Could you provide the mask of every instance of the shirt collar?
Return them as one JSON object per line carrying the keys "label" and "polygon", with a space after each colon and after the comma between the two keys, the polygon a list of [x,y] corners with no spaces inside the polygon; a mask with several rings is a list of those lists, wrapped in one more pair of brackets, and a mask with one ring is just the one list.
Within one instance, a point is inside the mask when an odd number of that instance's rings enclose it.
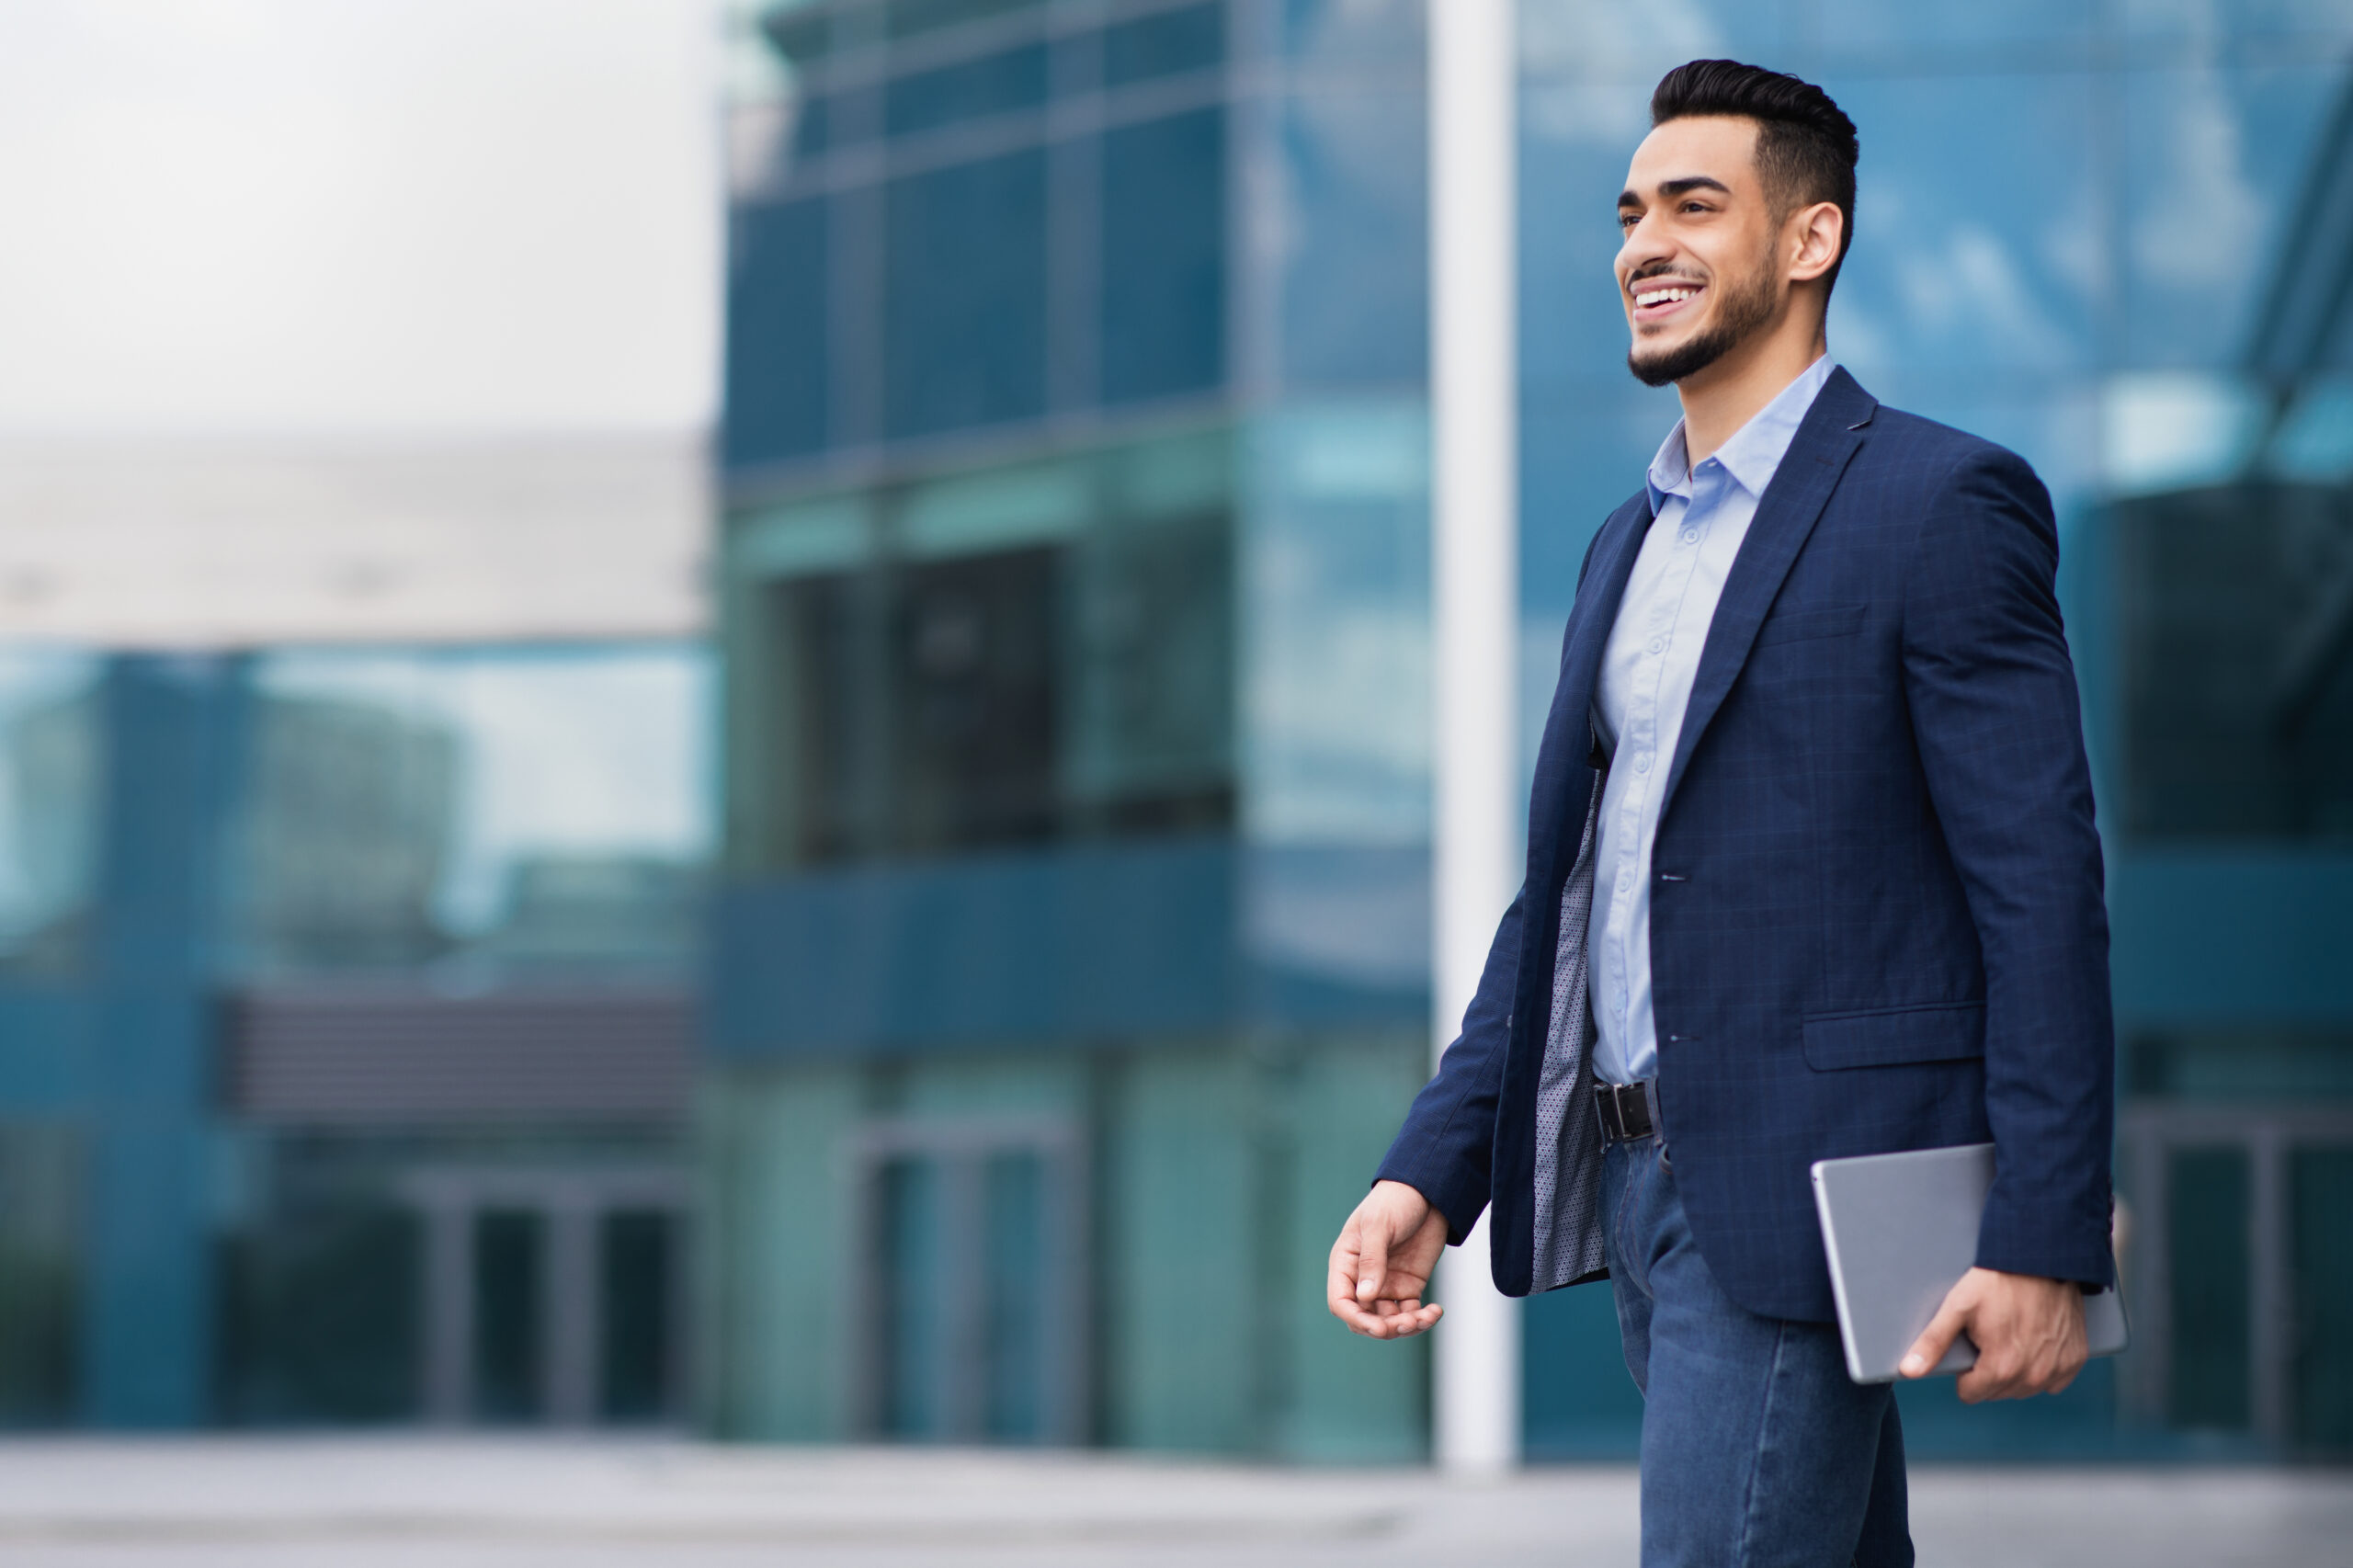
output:
{"label": "shirt collar", "polygon": [[[1820,357],[1721,447],[1713,456],[1751,498],[1761,498],[1817,395],[1837,366],[1828,354]],[[1669,495],[1689,497],[1691,481],[1684,424],[1679,419],[1655,454],[1647,474],[1650,507],[1654,517]]]}

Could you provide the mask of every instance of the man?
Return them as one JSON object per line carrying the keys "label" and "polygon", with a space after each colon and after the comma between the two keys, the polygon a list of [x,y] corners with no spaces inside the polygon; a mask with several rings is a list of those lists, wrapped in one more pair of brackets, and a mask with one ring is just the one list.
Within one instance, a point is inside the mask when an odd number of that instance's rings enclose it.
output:
{"label": "man", "polygon": [[1330,1309],[1356,1332],[1382,1339],[1423,1332],[1441,1312],[1421,1296],[1443,1244],[1461,1242],[1489,1202],[1494,1277],[1512,1295],[1609,1276],[1631,1371],[1644,1392],[1643,1555],[1646,1565],[1910,1563],[1902,1443],[1892,1390],[1847,1378],[1808,1178],[1815,1159],[1993,1141],[1998,1154],[1976,1260],[1904,1365],[1922,1376],[1964,1329],[1981,1351],[1960,1396],[2005,1399],[2064,1389],[2086,1358],[2080,1289],[2109,1282],[2112,1059],[2103,880],[2071,665],[2054,596],[2056,533],[2047,494],[2023,460],[1979,439],[1881,406],[1825,354],[1824,310],[1852,230],[1855,127],[1817,86],[1731,61],[1699,61],[1664,78],[1618,207],[1624,241],[1614,266],[1636,377],[1677,387],[1684,418],[1586,553],[1534,781],[1526,872],[1461,1028],[1333,1251]]}

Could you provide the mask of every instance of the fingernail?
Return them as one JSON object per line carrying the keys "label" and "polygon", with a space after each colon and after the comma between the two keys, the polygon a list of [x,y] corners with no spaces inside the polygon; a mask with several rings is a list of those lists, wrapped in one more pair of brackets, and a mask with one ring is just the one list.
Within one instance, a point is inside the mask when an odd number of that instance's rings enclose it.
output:
{"label": "fingernail", "polygon": [[1924,1359],[1916,1355],[1905,1357],[1900,1369],[1905,1375],[1916,1377],[1922,1375],[1927,1369]]}

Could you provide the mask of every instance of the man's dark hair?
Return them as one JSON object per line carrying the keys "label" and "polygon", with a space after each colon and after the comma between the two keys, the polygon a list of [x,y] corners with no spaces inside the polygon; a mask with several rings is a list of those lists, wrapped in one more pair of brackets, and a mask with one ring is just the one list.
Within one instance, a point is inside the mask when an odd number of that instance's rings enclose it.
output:
{"label": "man's dark hair", "polygon": [[1650,103],[1653,127],[1678,119],[1707,116],[1744,117],[1758,123],[1756,160],[1768,198],[1783,215],[1814,202],[1834,201],[1843,217],[1840,254],[1824,277],[1825,298],[1852,241],[1859,142],[1855,124],[1821,88],[1798,77],[1725,59],[1692,61],[1669,72],[1657,85]]}

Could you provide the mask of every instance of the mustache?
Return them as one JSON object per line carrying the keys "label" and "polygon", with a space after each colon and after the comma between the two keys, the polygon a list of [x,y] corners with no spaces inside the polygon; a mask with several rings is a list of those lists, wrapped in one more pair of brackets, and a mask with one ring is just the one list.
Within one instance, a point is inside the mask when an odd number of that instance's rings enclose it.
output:
{"label": "mustache", "polygon": [[1627,286],[1630,289],[1638,284],[1660,278],[1667,278],[1704,285],[1707,280],[1703,278],[1679,272],[1670,264],[1660,263],[1650,265],[1628,276]]}

